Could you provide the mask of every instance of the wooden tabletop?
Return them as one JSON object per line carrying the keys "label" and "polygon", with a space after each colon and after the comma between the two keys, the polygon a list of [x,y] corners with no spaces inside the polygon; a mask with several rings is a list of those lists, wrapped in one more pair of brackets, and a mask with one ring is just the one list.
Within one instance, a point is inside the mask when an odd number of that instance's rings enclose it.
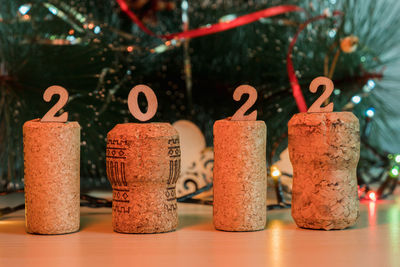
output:
{"label": "wooden tabletop", "polygon": [[[298,229],[292,220],[289,209],[268,212],[268,223],[265,231],[241,233],[223,232],[214,230],[212,222],[212,207],[192,204],[179,204],[179,228],[175,232],[151,235],[119,234],[112,231],[111,220],[111,209],[107,208],[97,209],[81,208],[81,231],[71,234],[54,236],[26,235],[24,228],[24,211],[8,215],[0,219],[0,266],[141,266],[266,266],[271,267],[280,266],[332,266],[337,267],[352,266],[400,266],[400,197],[393,200],[376,202],[366,202],[361,204],[361,217],[355,227],[340,231],[322,231]],[[0,197],[0,207],[7,205],[13,200]]]}

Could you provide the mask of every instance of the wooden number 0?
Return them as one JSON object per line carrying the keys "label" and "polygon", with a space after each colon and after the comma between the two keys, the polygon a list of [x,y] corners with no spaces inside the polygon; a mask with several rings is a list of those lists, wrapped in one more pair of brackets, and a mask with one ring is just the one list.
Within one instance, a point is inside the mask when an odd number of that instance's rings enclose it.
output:
{"label": "wooden number 0", "polygon": [[[147,121],[151,119],[156,114],[158,105],[157,98],[153,90],[149,87],[145,85],[138,85],[131,89],[131,90],[128,96],[128,107],[131,114],[137,119],[141,121]],[[146,98],[148,103],[148,107],[146,113],[143,113],[140,109],[138,103],[138,97],[139,93],[143,93],[144,94]]]}
{"label": "wooden number 0", "polygon": [[257,92],[255,88],[251,86],[247,85],[241,85],[235,89],[233,96],[234,101],[238,101],[242,98],[243,94],[248,94],[249,96],[248,100],[240,107],[232,117],[231,121],[248,121],[257,120],[257,110],[254,110],[251,114],[247,115],[244,114],[253,106],[257,99]]}
{"label": "wooden number 0", "polygon": [[41,120],[41,122],[66,122],[68,119],[68,112],[65,112],[58,116],[55,116],[57,112],[63,108],[66,104],[68,101],[69,96],[68,92],[65,88],[58,86],[52,86],[48,88],[44,91],[43,98],[47,103],[51,100],[54,95],[58,94],[60,97],[57,103],[45,114]]}
{"label": "wooden number 0", "polygon": [[312,93],[316,93],[319,87],[319,86],[323,85],[325,86],[325,90],[322,95],[318,98],[308,110],[309,113],[330,112],[333,112],[334,104],[335,103],[330,103],[324,107],[320,106],[329,98],[332,93],[334,89],[334,85],[332,81],[329,78],[321,76],[314,79],[311,83],[309,89]]}

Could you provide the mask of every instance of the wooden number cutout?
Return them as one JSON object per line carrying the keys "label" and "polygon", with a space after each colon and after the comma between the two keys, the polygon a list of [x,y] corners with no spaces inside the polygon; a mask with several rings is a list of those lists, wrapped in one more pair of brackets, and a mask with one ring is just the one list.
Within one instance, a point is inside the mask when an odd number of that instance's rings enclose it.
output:
{"label": "wooden number cutout", "polygon": [[243,94],[248,94],[249,96],[248,100],[240,107],[232,117],[231,120],[236,121],[253,121],[257,120],[257,110],[255,110],[248,115],[244,114],[255,104],[258,95],[256,90],[254,87],[247,85],[241,85],[235,89],[233,96],[234,101],[238,101],[242,98]]}
{"label": "wooden number cutout", "polygon": [[318,89],[321,85],[325,85],[325,89],[323,93],[312,105],[308,110],[307,112],[311,113],[332,112],[334,107],[334,103],[330,103],[325,106],[326,107],[321,107],[322,104],[329,98],[332,93],[334,89],[334,85],[332,81],[329,78],[321,76],[314,79],[311,83],[309,89],[312,93],[316,93]]}
{"label": "wooden number cutout", "polygon": [[44,91],[43,98],[47,103],[51,100],[54,95],[59,95],[60,97],[57,103],[45,114],[41,120],[41,122],[66,122],[68,119],[68,112],[65,112],[58,116],[55,116],[58,111],[60,110],[67,104],[69,96],[68,91],[64,88],[60,86],[52,86],[48,88]]}
{"label": "wooden number cutout", "polygon": [[[128,96],[128,107],[131,114],[137,119],[141,121],[147,121],[151,119],[156,114],[158,106],[157,98],[153,90],[149,87],[145,85],[138,85],[131,89],[131,90]],[[138,102],[138,97],[139,93],[143,93],[145,95],[148,105],[148,107],[146,113],[144,113],[140,110]]]}

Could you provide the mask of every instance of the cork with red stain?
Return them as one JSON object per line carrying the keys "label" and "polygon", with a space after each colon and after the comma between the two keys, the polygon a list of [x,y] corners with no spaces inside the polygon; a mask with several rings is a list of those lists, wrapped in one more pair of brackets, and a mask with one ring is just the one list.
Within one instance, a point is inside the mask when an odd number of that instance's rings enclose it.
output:
{"label": "cork with red stain", "polygon": [[68,122],[64,123],[56,122],[41,122],[38,118],[25,123],[23,128],[25,187],[25,212],[26,232],[34,234],[64,234],[78,231],[80,224],[80,127],[77,122]]}
{"label": "cork with red stain", "polygon": [[266,223],[267,171],[266,170],[266,124],[262,121],[233,121],[229,119],[217,120],[214,125],[214,176],[213,185],[214,195],[213,218],[214,225],[216,229],[226,231],[251,231],[264,230]]}
{"label": "cork with red stain", "polygon": [[116,125],[107,135],[107,150],[106,154],[107,162],[107,175],[113,189],[112,223],[114,231],[122,233],[156,233],[167,232],[175,230],[178,223],[176,193],[175,189],[177,180],[180,174],[180,159],[181,155],[178,132],[168,123],[128,123]]}
{"label": "cork with red stain", "polygon": [[334,112],[330,113],[300,113],[293,116],[288,125],[289,139],[289,153],[294,172],[293,176],[292,201],[292,216],[298,226],[302,228],[331,230],[332,229],[344,229],[355,224],[359,215],[359,202],[358,198],[356,170],[359,159],[360,149],[360,143],[359,122],[356,116],[349,112]]}

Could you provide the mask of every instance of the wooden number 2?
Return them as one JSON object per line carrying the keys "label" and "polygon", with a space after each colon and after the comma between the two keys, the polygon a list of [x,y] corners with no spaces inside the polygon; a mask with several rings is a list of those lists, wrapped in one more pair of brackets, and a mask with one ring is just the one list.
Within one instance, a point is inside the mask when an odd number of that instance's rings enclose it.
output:
{"label": "wooden number 2", "polygon": [[63,108],[66,104],[68,101],[69,96],[68,92],[65,88],[58,86],[52,86],[48,88],[44,91],[43,98],[46,102],[48,102],[52,99],[53,95],[59,95],[60,97],[57,103],[45,114],[41,120],[41,122],[66,122],[68,119],[68,112],[65,112],[58,116],[55,116],[57,112]]}
{"label": "wooden number 2", "polygon": [[256,120],[257,118],[257,110],[255,110],[250,114],[249,115],[245,115],[246,112],[253,106],[257,99],[257,92],[255,88],[251,86],[247,85],[241,85],[235,89],[233,96],[234,101],[238,101],[242,98],[243,94],[248,94],[249,96],[248,100],[238,109],[234,115],[233,115],[231,120],[236,121],[249,121]]}
{"label": "wooden number 2", "polygon": [[[141,121],[147,121],[149,120],[156,114],[158,105],[157,98],[153,90],[149,87],[145,85],[138,85],[131,89],[131,90],[128,96],[128,107],[131,114],[137,119]],[[140,110],[138,102],[138,97],[139,93],[143,93],[145,96],[147,100],[148,106],[146,113],[144,113]]]}
{"label": "wooden number 2", "polygon": [[335,103],[330,103],[324,107],[320,106],[329,98],[332,93],[334,89],[334,85],[332,81],[329,78],[321,76],[314,79],[311,83],[309,89],[312,93],[316,93],[319,87],[319,86],[323,85],[325,86],[325,90],[322,95],[318,98],[308,110],[309,113],[330,112],[333,112],[334,104]]}

